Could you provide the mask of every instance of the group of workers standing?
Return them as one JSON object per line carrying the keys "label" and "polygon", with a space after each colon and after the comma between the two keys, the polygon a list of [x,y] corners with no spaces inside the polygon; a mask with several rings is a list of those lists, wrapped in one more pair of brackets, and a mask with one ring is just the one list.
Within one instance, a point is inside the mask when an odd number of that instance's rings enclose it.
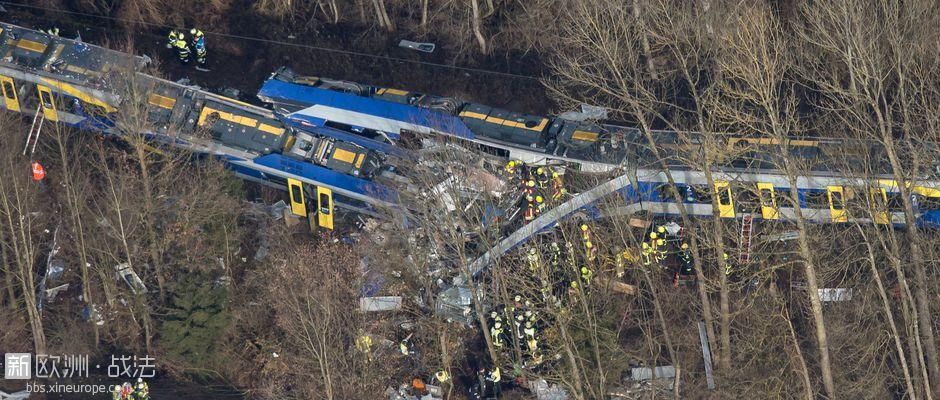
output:
{"label": "group of workers standing", "polygon": [[149,386],[142,378],[138,378],[136,384],[132,386],[129,382],[124,382],[123,385],[114,385],[111,392],[113,400],[149,400]]}
{"label": "group of workers standing", "polygon": [[534,366],[542,363],[542,353],[539,347],[540,333],[544,323],[541,319],[538,312],[529,300],[524,300],[521,295],[515,295],[511,305],[502,307],[501,311],[492,311],[489,316],[490,336],[494,347],[499,351],[503,349],[513,341],[517,342],[528,360],[525,364]]}
{"label": "group of workers standing", "polygon": [[190,36],[188,41],[185,33],[175,30],[171,30],[168,35],[167,49],[176,49],[178,59],[184,65],[188,65],[190,61],[194,59],[196,63],[196,69],[202,71],[209,71],[206,57],[207,53],[204,33],[196,28],[194,28],[189,31]]}
{"label": "group of workers standing", "polygon": [[505,167],[505,172],[510,185],[519,185],[525,194],[526,206],[524,216],[525,221],[530,221],[545,210],[547,198],[556,203],[567,194],[561,175],[548,166],[532,167],[520,161],[510,160]]}

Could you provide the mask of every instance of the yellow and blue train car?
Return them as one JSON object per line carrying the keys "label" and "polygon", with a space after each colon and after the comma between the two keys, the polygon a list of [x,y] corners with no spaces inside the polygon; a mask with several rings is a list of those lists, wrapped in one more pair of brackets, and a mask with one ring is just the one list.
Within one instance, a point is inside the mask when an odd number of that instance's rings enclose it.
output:
{"label": "yellow and blue train car", "polygon": [[[392,168],[397,157],[409,157],[408,153],[363,141],[328,127],[305,127],[286,124],[266,109],[192,87],[146,75],[148,59],[8,24],[0,24],[0,91],[5,99],[0,105],[4,109],[32,117],[34,124],[48,121],[111,135],[139,134],[158,142],[221,159],[240,177],[289,191],[293,212],[306,216],[309,202],[320,226],[332,229],[335,208],[376,215],[380,207],[398,207],[398,197],[396,191],[372,180],[377,174]],[[128,129],[140,129],[140,132],[124,132]]]}

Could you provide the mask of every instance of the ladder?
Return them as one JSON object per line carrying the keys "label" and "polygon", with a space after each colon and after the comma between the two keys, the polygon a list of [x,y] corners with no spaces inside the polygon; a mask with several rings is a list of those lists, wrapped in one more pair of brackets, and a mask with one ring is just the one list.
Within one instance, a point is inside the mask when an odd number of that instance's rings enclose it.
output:
{"label": "ladder", "polygon": [[[37,109],[33,119],[22,155],[26,155],[28,149],[31,156],[34,153],[45,118],[45,113],[41,109]],[[30,150],[30,142],[32,142],[32,146]]]}
{"label": "ladder", "polygon": [[742,265],[749,263],[749,255],[753,230],[752,218],[752,214],[747,214],[743,216],[741,228],[741,238],[740,242],[741,250],[739,258],[739,264]]}

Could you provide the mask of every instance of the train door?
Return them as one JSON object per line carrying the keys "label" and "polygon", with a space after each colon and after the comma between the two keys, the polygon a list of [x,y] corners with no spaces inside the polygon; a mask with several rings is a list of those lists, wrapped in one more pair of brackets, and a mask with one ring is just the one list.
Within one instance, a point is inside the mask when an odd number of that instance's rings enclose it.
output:
{"label": "train door", "polygon": [[37,85],[39,97],[39,104],[45,118],[54,122],[58,120],[57,115],[57,111],[55,106],[53,93],[49,87],[42,85]]}
{"label": "train door", "polygon": [[758,193],[760,200],[762,219],[774,220],[778,219],[778,211],[773,184],[760,182],[757,185]]}
{"label": "train door", "polygon": [[828,186],[827,189],[828,200],[831,214],[831,220],[834,222],[848,222],[848,214],[845,205],[845,197],[844,188],[841,186]]}
{"label": "train door", "polygon": [[717,196],[717,201],[719,208],[720,217],[725,218],[734,218],[735,214],[732,190],[729,182],[723,181],[715,181],[715,192]]}
{"label": "train door", "polygon": [[5,106],[9,111],[20,112],[20,107],[13,79],[9,77],[0,75],[0,89],[2,89],[2,93],[4,98]]}
{"label": "train door", "polygon": [[317,186],[318,210],[318,222],[319,226],[328,229],[333,229],[333,202],[332,191],[329,189],[321,186]]}
{"label": "train door", "polygon": [[289,195],[291,203],[291,210],[294,215],[305,217],[307,216],[306,204],[304,199],[303,186],[302,182],[298,180],[287,178]]}
{"label": "train door", "polygon": [[886,190],[883,188],[871,188],[870,195],[872,209],[872,213],[875,223],[880,224],[888,224],[890,221],[887,204],[888,204]]}

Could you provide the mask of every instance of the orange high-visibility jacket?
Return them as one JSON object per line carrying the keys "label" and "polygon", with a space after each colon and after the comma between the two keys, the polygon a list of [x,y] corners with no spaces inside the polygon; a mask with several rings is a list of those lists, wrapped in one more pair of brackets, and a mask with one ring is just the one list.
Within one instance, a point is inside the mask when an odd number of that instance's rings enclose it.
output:
{"label": "orange high-visibility jacket", "polygon": [[44,169],[40,163],[34,161],[31,165],[32,176],[34,181],[40,181],[44,178],[46,174]]}

